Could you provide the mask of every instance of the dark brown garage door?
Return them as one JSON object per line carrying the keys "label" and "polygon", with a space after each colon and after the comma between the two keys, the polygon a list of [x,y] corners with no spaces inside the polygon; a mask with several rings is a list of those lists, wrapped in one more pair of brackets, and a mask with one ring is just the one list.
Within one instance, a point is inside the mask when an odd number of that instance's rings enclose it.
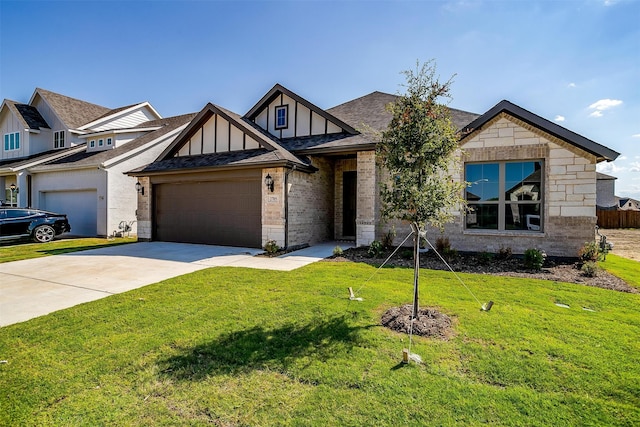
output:
{"label": "dark brown garage door", "polygon": [[259,180],[248,180],[244,181],[225,181],[189,183],[170,183],[154,185],[155,214],[154,223],[154,239],[162,241],[211,244],[232,246],[261,247],[261,188]]}

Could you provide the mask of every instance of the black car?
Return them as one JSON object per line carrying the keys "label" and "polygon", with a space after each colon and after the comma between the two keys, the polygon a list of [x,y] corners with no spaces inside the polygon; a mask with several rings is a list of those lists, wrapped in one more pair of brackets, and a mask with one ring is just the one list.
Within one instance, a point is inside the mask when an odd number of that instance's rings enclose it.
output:
{"label": "black car", "polygon": [[71,228],[66,215],[53,213],[34,209],[22,208],[8,208],[0,207],[0,241],[12,240],[26,238],[30,238],[37,242],[44,243],[51,241],[56,236],[66,232],[70,232]]}

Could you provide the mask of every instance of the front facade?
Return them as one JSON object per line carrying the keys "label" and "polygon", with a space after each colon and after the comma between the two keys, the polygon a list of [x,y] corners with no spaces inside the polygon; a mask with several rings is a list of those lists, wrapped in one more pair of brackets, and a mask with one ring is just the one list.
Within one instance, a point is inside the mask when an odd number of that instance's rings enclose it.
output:
{"label": "front facade", "polygon": [[[259,247],[272,240],[280,247],[292,247],[330,240],[347,240],[361,246],[383,238],[391,229],[396,231],[398,243],[408,229],[406,224],[384,222],[380,217],[379,182],[385,175],[376,164],[375,145],[378,132],[386,128],[391,117],[385,108],[396,96],[376,92],[324,111],[281,85],[276,85],[243,117],[209,103],[154,163],[130,172],[146,190],[138,196],[138,237],[144,239]],[[596,163],[616,159],[617,153],[506,101],[502,102],[482,115],[451,109],[452,121],[462,131],[459,180],[469,182],[466,194],[469,210],[458,213],[456,221],[447,226],[444,233],[458,251],[494,252],[507,247],[517,254],[534,247],[556,256],[574,256],[585,241],[592,240],[596,217]],[[434,239],[440,235],[440,230],[429,230]]]}

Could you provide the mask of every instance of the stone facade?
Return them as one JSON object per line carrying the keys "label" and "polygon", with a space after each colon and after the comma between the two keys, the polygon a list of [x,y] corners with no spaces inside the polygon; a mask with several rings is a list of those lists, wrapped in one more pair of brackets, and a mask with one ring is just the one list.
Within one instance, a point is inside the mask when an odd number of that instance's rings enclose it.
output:
{"label": "stone facade", "polygon": [[285,209],[284,205],[285,199],[285,188],[284,184],[285,168],[266,168],[262,170],[262,183],[268,174],[274,180],[274,190],[272,193],[266,186],[262,186],[262,245],[273,239],[279,247],[285,247]]}
{"label": "stone facade", "polygon": [[137,196],[137,208],[136,212],[137,224],[137,235],[139,241],[152,241],[152,199],[153,195],[149,177],[138,177],[137,180],[144,189],[144,194],[138,193]]}

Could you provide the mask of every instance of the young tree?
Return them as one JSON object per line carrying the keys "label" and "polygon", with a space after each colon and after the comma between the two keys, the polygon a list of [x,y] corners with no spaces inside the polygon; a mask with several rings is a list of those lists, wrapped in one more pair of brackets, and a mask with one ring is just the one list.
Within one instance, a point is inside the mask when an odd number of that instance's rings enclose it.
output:
{"label": "young tree", "polygon": [[379,163],[390,175],[390,179],[381,186],[382,213],[384,218],[394,218],[409,222],[414,232],[414,300],[413,317],[417,316],[418,310],[419,260],[419,247],[420,235],[425,236],[427,224],[439,227],[452,220],[454,211],[464,205],[463,192],[466,183],[454,180],[452,173],[457,170],[455,153],[459,146],[457,130],[451,121],[449,108],[438,100],[450,97],[451,79],[441,84],[436,75],[436,64],[431,60],[421,65],[417,63],[415,71],[408,70],[403,72],[406,78],[406,93],[398,97],[397,101],[387,106],[393,117],[388,127],[382,134],[376,150]]}

